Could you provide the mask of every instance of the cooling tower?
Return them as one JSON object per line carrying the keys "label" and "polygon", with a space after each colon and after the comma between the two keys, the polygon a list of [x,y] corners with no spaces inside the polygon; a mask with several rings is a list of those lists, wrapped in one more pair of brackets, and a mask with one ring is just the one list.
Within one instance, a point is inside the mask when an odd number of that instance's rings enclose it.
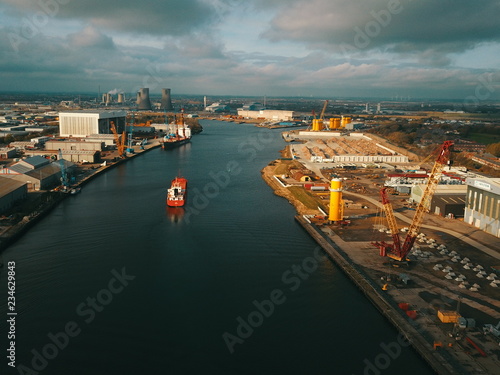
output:
{"label": "cooling tower", "polygon": [[125,97],[123,93],[119,93],[118,95],[118,99],[117,102],[120,103],[124,103],[125,101]]}
{"label": "cooling tower", "polygon": [[161,104],[160,109],[169,110],[173,110],[173,106],[171,100],[171,89],[167,88],[165,89],[166,88],[162,89],[162,93]]}
{"label": "cooling tower", "polygon": [[141,88],[137,93],[137,100],[138,110],[150,110],[152,109],[150,100],[149,95],[149,88]]}

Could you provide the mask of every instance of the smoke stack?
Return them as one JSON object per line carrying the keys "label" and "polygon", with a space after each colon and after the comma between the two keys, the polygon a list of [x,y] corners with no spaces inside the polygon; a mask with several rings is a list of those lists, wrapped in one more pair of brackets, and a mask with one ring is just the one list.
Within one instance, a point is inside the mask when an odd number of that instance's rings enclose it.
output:
{"label": "smoke stack", "polygon": [[163,88],[165,89],[162,89],[162,93],[161,104],[160,109],[169,110],[173,110],[173,106],[171,100],[171,89],[167,88]]}
{"label": "smoke stack", "polygon": [[151,103],[149,97],[149,88],[141,88],[137,93],[137,101],[138,109],[141,110],[151,110]]}

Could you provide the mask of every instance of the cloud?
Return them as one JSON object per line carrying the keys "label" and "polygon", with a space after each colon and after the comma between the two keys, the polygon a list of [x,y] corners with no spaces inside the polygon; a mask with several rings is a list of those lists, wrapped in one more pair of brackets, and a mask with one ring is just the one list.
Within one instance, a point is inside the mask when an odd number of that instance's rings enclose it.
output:
{"label": "cloud", "polygon": [[18,0],[3,0],[11,7],[12,11],[23,12],[25,16],[41,13],[47,14],[54,19],[70,19],[83,21],[105,29],[123,32],[153,35],[181,35],[188,34],[193,31],[202,29],[217,19],[216,9],[209,2],[201,0],[159,0],[122,0],[118,2],[114,1],[90,0],[81,1],[73,0],[55,0],[51,2],[52,6],[48,8],[41,5],[50,2],[46,1]]}
{"label": "cloud", "polygon": [[[0,21],[7,20],[0,29],[0,66],[3,90],[66,91],[96,91],[99,85],[104,92],[119,88],[126,93],[134,93],[137,88],[148,87],[152,93],[159,93],[161,88],[170,87],[175,93],[219,95],[247,95],[379,96],[406,95],[426,97],[466,97],[473,94],[479,79],[486,72],[491,73],[494,98],[500,93],[498,68],[495,64],[499,57],[498,31],[490,14],[496,12],[497,6],[490,0],[483,0],[480,8],[462,0],[432,2],[428,1],[394,0],[351,1],[343,0],[255,0],[251,2],[236,0],[145,1],[139,4],[130,1],[112,2],[54,0],[59,6],[46,26],[29,35],[22,27],[27,20],[34,20],[42,2],[23,0],[4,0],[0,7]],[[473,55],[460,52],[467,50],[476,52],[478,46],[493,46],[481,52],[489,62],[477,65],[468,64]],[[355,44],[357,30],[368,35],[365,45]],[[458,59],[475,69],[455,66],[454,61]],[[12,35],[21,36],[15,49],[11,41]],[[216,22],[220,18],[226,27],[217,29]],[[188,13],[178,13],[181,6]],[[379,30],[374,26],[378,16]],[[21,29],[12,28],[17,23]]]}
{"label": "cloud", "polygon": [[[428,55],[431,51],[436,54],[465,51],[482,42],[499,40],[500,32],[498,25],[498,14],[500,14],[500,3],[496,0],[483,0],[480,4],[464,0],[441,0],[437,2],[433,0],[414,1],[410,0],[384,0],[362,1],[338,0],[296,0],[288,7],[281,8],[271,22],[268,29],[262,32],[261,36],[275,42],[287,40],[306,44],[312,49],[326,49],[336,52],[379,49],[388,52],[415,54],[424,53]],[[442,58],[437,58],[439,65],[444,62]],[[278,1],[273,5],[278,6]]]}
{"label": "cloud", "polygon": [[110,37],[103,34],[94,27],[92,26],[88,26],[81,31],[77,33],[70,34],[66,37],[71,46],[78,48],[86,48],[93,47],[91,48],[110,49],[114,49],[115,45],[113,41]]}

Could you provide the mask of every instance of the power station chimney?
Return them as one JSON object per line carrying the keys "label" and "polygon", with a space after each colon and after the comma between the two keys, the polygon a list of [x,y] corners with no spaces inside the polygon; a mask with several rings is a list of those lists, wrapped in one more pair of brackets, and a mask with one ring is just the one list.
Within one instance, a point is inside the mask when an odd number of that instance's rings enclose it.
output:
{"label": "power station chimney", "polygon": [[161,104],[160,109],[169,110],[173,110],[173,106],[171,100],[171,89],[167,88],[163,88],[165,89],[162,89],[162,93]]}
{"label": "power station chimney", "polygon": [[150,100],[149,95],[149,88],[141,88],[137,93],[137,100],[138,110],[150,110],[152,109]]}

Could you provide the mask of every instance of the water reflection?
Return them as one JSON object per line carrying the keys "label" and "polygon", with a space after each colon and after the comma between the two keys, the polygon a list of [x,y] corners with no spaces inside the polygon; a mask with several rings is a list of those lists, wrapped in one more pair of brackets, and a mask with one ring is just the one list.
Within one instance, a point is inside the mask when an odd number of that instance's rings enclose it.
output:
{"label": "water reflection", "polygon": [[183,207],[174,207],[166,206],[166,210],[167,218],[168,218],[170,222],[175,223],[181,222],[185,212],[185,211]]}

